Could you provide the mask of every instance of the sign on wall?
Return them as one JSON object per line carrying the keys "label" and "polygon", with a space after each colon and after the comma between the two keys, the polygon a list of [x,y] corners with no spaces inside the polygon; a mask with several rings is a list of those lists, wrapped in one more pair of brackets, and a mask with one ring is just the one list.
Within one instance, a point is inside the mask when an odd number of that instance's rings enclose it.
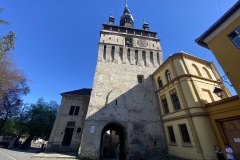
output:
{"label": "sign on wall", "polygon": [[90,131],[90,133],[95,133],[95,126],[91,126]]}

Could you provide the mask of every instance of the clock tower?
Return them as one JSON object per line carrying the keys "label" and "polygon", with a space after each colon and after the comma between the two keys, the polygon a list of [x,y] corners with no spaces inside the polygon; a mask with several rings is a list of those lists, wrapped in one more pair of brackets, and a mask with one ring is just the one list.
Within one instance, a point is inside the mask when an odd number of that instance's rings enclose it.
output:
{"label": "clock tower", "polygon": [[145,21],[142,29],[138,29],[134,28],[134,20],[126,2],[123,14],[120,19],[120,25],[114,25],[115,18],[111,15],[107,24],[102,24],[102,29],[100,32],[100,41],[98,44],[98,54],[93,86],[87,113],[84,124],[79,151],[79,157],[87,157],[91,159],[99,159],[113,157],[119,157],[121,160],[130,159],[137,155],[142,158],[160,155],[166,147],[158,103],[155,93],[156,89],[153,82],[152,74],[162,63],[162,52],[159,39],[157,37],[157,33],[149,30],[149,26]]}

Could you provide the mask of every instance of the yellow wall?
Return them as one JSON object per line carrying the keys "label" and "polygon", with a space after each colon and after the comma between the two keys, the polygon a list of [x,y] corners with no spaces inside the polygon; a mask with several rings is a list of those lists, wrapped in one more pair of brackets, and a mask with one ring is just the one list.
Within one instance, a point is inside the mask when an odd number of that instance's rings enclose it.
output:
{"label": "yellow wall", "polygon": [[[205,109],[205,105],[207,102],[203,93],[203,90],[208,90],[213,102],[221,99],[212,93],[215,86],[223,85],[225,87],[222,83],[217,81],[217,77],[220,76],[217,70],[214,70],[216,66],[210,66],[213,65],[209,62],[187,54],[182,53],[180,54],[175,54],[170,57],[154,72],[153,77],[157,87],[157,94],[159,101],[161,113],[162,118],[168,145],[169,153],[176,156],[185,158],[190,159],[205,159],[207,160],[216,159],[216,155],[214,151],[213,146],[218,143],[215,135]],[[186,124],[191,141],[191,143],[187,145],[183,143],[180,128],[178,126],[182,124]],[[176,111],[172,101],[171,94],[174,89],[178,96],[181,107],[181,109]],[[168,126],[172,126],[173,127],[176,143],[171,143],[169,135]],[[165,114],[162,104],[162,97],[166,98],[168,103],[169,113]],[[168,83],[165,77],[165,72],[167,69],[170,70],[172,77],[172,81]],[[163,87],[159,88],[157,81],[158,77],[161,77],[163,82]],[[193,68],[193,63],[196,68],[197,66],[198,74]],[[208,75],[206,72],[203,68],[207,69]]]}
{"label": "yellow wall", "polygon": [[221,131],[221,129],[218,122],[219,120],[223,120],[228,118],[239,117],[240,115],[240,99],[237,99],[233,100],[219,104],[214,104],[210,106],[207,106],[206,109],[209,115],[210,120],[212,124],[212,126],[216,135],[216,137],[221,148],[224,150],[224,143],[226,143],[226,140],[224,135]]}
{"label": "yellow wall", "polygon": [[228,35],[238,27],[240,26],[240,16],[236,19],[230,24],[225,28],[217,35],[207,43],[210,49],[213,53],[221,66],[231,82],[235,89],[238,94],[240,94],[240,82],[239,84],[240,78],[239,74],[240,62],[239,64],[240,56],[240,49],[238,49],[228,37]]}

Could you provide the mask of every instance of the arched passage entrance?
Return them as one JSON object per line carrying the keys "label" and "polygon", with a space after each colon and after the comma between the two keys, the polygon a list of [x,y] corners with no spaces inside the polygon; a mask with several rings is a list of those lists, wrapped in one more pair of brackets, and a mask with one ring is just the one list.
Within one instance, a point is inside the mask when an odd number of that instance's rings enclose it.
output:
{"label": "arched passage entrance", "polygon": [[101,134],[100,153],[100,159],[116,158],[117,156],[119,159],[120,160],[126,160],[126,148],[127,134],[126,130],[120,123],[116,122],[110,122],[112,123],[108,123],[103,129]]}

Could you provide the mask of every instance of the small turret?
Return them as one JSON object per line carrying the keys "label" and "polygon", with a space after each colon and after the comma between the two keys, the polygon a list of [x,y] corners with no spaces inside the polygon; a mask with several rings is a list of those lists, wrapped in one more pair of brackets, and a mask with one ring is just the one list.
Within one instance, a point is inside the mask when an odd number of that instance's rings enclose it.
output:
{"label": "small turret", "polygon": [[110,15],[108,23],[110,25],[114,25],[114,21],[115,19],[112,15],[111,13],[111,17]]}
{"label": "small turret", "polygon": [[143,26],[143,30],[148,31],[149,31],[149,24],[144,21]]}

